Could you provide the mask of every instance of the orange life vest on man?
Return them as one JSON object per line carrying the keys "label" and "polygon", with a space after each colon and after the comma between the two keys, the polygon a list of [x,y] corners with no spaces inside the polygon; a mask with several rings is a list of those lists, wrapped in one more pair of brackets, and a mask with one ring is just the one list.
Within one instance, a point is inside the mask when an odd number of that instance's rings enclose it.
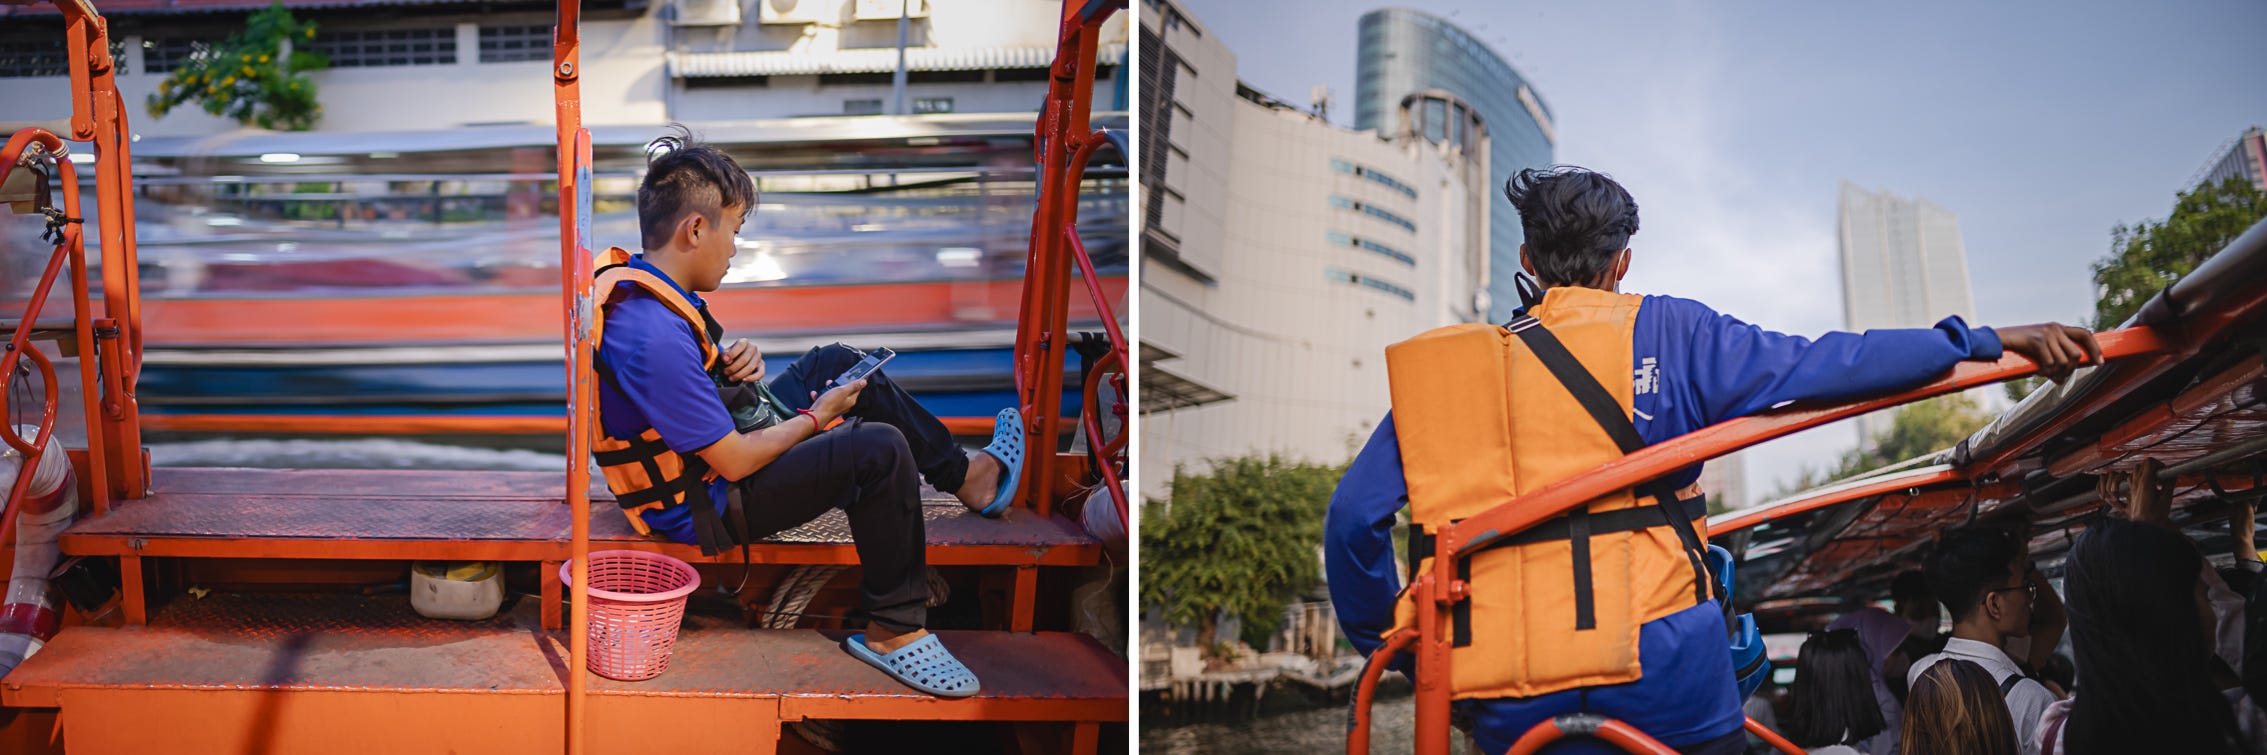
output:
{"label": "orange life vest on man", "polygon": [[[1632,332],[1643,297],[1577,287],[1557,287],[1530,314],[1505,326],[1470,324],[1440,328],[1387,348],[1392,405],[1413,522],[1409,552],[1415,570],[1431,569],[1431,531],[1623,456],[1643,445],[1632,424]],[[1464,560],[1458,576],[1469,583],[1469,597],[1452,608],[1451,690],[1455,699],[1535,696],[1573,688],[1624,683],[1642,678],[1638,648],[1641,625],[1706,601],[1713,585],[1700,561],[1706,541],[1694,522],[1706,513],[1703,501],[1656,485],[1615,493],[1504,540]],[[1406,595],[1396,610],[1396,628],[1414,630],[1416,608]]]}
{"label": "orange life vest on man", "polygon": [[[698,502],[697,512],[713,512],[708,484],[718,476],[698,455],[677,453],[668,446],[651,426],[636,438],[619,438],[606,434],[603,420],[592,427],[594,456],[608,485],[635,530],[643,536],[652,532],[642,518],[642,512]],[[594,351],[604,338],[604,308],[631,290],[622,284],[630,284],[653,296],[686,321],[699,345],[704,371],[720,358],[716,338],[722,329],[671,284],[649,272],[628,265],[631,254],[619,247],[610,247],[598,258],[594,295],[599,313],[593,320],[592,335]],[[602,379],[613,379],[601,370]]]}

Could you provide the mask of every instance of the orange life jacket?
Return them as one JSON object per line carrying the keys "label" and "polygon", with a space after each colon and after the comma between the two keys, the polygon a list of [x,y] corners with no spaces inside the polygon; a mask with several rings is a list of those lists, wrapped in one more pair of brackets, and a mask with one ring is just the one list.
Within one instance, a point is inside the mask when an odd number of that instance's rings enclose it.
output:
{"label": "orange life jacket", "polygon": [[[1527,316],[1506,326],[1467,324],[1436,329],[1386,349],[1392,404],[1413,521],[1409,551],[1414,570],[1430,570],[1432,531],[1618,458],[1643,445],[1629,419],[1633,387],[1631,334],[1643,297],[1576,287],[1557,287]],[[1639,679],[1640,626],[1709,599],[1712,585],[1701,563],[1706,541],[1694,522],[1706,514],[1703,500],[1655,485],[1612,494],[1501,541],[1463,561],[1458,576],[1469,583],[1469,597],[1452,607],[1451,691],[1455,698],[1529,697],[1573,688],[1624,683]],[[1416,608],[1406,594],[1396,610],[1396,627],[1414,628]]]}
{"label": "orange life jacket", "polygon": [[[649,427],[636,438],[618,438],[606,433],[603,418],[592,427],[594,456],[609,487],[635,530],[643,536],[651,532],[641,513],[696,502],[702,503],[695,512],[714,511],[709,501],[709,483],[718,476],[698,455],[679,453],[669,448],[655,429]],[[604,309],[629,291],[628,283],[656,298],[688,323],[699,345],[704,370],[716,363],[720,355],[715,340],[721,328],[712,328],[713,321],[666,280],[628,264],[630,252],[613,246],[599,256],[593,292],[599,312],[592,327],[593,349],[604,341]],[[604,368],[599,368],[602,379],[613,380]]]}

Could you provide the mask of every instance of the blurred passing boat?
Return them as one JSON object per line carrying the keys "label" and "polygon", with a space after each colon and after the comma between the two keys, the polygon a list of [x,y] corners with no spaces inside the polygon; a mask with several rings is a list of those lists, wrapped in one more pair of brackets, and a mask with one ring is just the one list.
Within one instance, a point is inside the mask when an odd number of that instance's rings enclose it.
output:
{"label": "blurred passing boat", "polygon": [[[435,131],[360,133],[239,133],[216,138],[144,138],[134,152],[147,351],[139,396],[145,430],[169,433],[488,435],[552,444],[566,428],[561,360],[555,136],[547,126],[487,126]],[[702,137],[727,149],[751,171],[762,194],[723,289],[706,296],[730,337],[749,337],[777,370],[812,346],[840,341],[862,348],[888,346],[902,353],[889,370],[960,433],[989,433],[991,411],[1013,399],[1011,352],[1035,191],[1030,116],[1009,114],[797,119],[692,125]],[[637,247],[635,188],[655,126],[594,128],[593,228],[597,243]],[[1126,283],[1126,177],[1121,158],[1085,174],[1081,230],[1106,292],[1123,312]],[[42,260],[47,249],[29,236],[9,235],[0,242],[8,260]],[[1090,303],[1073,301],[1073,327],[1100,329]],[[1122,127],[1123,117],[1102,116],[1098,125]]]}

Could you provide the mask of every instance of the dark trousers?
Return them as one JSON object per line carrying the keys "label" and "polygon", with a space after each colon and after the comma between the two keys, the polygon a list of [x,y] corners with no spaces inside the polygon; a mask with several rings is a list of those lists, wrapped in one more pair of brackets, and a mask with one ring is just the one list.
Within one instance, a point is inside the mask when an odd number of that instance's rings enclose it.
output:
{"label": "dark trousers", "polygon": [[[953,493],[961,489],[968,467],[968,459],[942,422],[887,376],[887,366],[871,377],[847,416],[896,427],[902,432],[922,477],[941,492]],[[856,350],[839,343],[812,349],[768,382],[768,387],[781,400],[798,409],[809,409],[815,393],[824,393],[829,382],[857,363],[861,357]]]}
{"label": "dark trousers", "polygon": [[[750,538],[766,537],[808,522],[836,507],[844,510],[862,569],[861,603],[872,623],[898,634],[925,627],[927,601],[925,538],[918,473],[944,491],[959,488],[968,462],[943,425],[884,375],[875,374],[844,424],[798,444],[774,461],[735,483],[743,497]],[[809,408],[811,393],[858,361],[858,354],[838,344],[813,350],[772,380],[768,386],[780,399],[798,408]]]}

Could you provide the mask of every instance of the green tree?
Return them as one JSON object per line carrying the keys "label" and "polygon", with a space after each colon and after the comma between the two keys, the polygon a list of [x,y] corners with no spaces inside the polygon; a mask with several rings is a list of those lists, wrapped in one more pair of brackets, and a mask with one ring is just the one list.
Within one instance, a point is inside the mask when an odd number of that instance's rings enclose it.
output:
{"label": "green tree", "polygon": [[1176,468],[1169,502],[1151,499],[1144,504],[1140,530],[1142,603],[1160,610],[1169,624],[1198,627],[1198,645],[1211,651],[1219,617],[1240,616],[1246,641],[1262,646],[1281,621],[1283,606],[1321,582],[1319,548],[1328,500],[1345,466],[1289,462],[1273,455],[1216,460],[1206,475],[1190,475]]}
{"label": "green tree", "polygon": [[2241,177],[2231,177],[2221,182],[2179,193],[2172,214],[2162,222],[2143,221],[2133,226],[2119,225],[2114,228],[2111,253],[2091,266],[2099,292],[2093,325],[2096,330],[2117,327],[2130,317],[2152,296],[2191,271],[2267,215],[2267,194]]}
{"label": "green tree", "polygon": [[1890,428],[1876,435],[1869,445],[1844,452],[1834,465],[1821,469],[1805,469],[1792,484],[1783,487],[1770,497],[1776,499],[1951,447],[1988,424],[1991,419],[1974,400],[1963,394],[1952,394],[1911,404],[1897,410]]}
{"label": "green tree", "polygon": [[315,23],[298,21],[279,2],[249,16],[245,30],[189,55],[145,101],[151,117],[161,118],[180,105],[195,103],[210,115],[231,118],[242,124],[282,130],[308,130],[321,117],[321,107],[316,101],[316,87],[308,73],[329,67],[327,58],[316,52],[289,49],[288,42],[307,43],[315,37]]}

